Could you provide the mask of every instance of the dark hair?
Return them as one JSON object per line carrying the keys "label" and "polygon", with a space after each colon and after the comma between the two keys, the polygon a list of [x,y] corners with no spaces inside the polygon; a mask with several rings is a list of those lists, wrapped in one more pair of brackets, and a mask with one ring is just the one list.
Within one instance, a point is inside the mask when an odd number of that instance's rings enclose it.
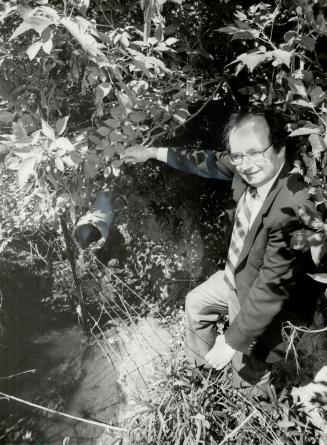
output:
{"label": "dark hair", "polygon": [[284,117],[281,112],[275,109],[264,109],[266,110],[255,111],[239,111],[231,115],[226,124],[224,130],[223,138],[225,145],[226,149],[230,150],[229,141],[229,137],[231,132],[235,127],[239,127],[241,123],[250,119],[257,116],[263,117],[266,121],[270,132],[269,136],[271,144],[273,145],[276,152],[279,152],[284,145],[285,145],[288,134],[286,128],[286,123]]}

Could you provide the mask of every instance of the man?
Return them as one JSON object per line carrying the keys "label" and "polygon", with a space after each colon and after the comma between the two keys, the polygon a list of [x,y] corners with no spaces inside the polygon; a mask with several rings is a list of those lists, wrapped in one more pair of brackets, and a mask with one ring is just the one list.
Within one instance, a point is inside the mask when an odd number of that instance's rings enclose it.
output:
{"label": "man", "polygon": [[[270,376],[271,364],[283,356],[281,332],[282,323],[288,320],[296,324],[310,321],[317,297],[317,284],[306,274],[314,272],[315,268],[308,251],[304,253],[291,249],[291,236],[304,226],[298,209],[304,209],[314,212],[316,208],[309,198],[306,185],[297,174],[291,173],[292,166],[287,159],[285,145],[286,134],[281,116],[271,113],[239,113],[232,116],[226,128],[225,137],[229,151],[215,152],[211,151],[185,152],[169,148],[130,149],[125,156],[129,162],[144,161],[149,158],[155,158],[183,171],[195,173],[202,176],[225,180],[232,179],[233,209],[228,209],[231,236],[225,270],[217,272],[186,296],[186,357],[198,366],[213,367],[219,371],[231,361],[240,378],[238,384],[256,386],[265,394]],[[229,314],[229,326],[224,335],[217,335],[216,324],[220,313]]]}

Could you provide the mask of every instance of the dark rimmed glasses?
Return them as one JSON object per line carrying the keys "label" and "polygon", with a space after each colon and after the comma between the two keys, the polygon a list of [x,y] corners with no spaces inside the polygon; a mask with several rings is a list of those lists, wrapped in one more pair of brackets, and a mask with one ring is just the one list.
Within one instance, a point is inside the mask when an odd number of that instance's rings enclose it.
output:
{"label": "dark rimmed glasses", "polygon": [[252,163],[263,161],[261,160],[265,159],[264,153],[273,145],[271,143],[269,146],[262,150],[254,149],[249,149],[246,154],[240,153],[241,152],[230,153],[229,156],[230,162],[234,165],[241,165],[244,157],[248,158],[249,162],[254,162]]}

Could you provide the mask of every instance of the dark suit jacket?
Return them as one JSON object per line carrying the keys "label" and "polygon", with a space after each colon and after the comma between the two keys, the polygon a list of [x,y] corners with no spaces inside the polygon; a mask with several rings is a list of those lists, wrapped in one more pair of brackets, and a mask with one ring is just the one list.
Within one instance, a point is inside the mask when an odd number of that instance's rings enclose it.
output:
{"label": "dark suit jacket", "polygon": [[[312,317],[320,286],[306,274],[316,271],[309,252],[304,253],[290,249],[290,242],[293,232],[305,227],[299,215],[299,207],[305,207],[315,211],[314,203],[309,199],[307,187],[299,175],[291,172],[291,165],[286,162],[268,195],[248,234],[235,271],[236,292],[240,302],[241,310],[225,333],[226,341],[235,349],[249,355],[253,353],[264,360],[275,361],[276,354],[267,355],[273,350],[277,353],[281,342],[281,324],[287,320],[297,324],[309,323]],[[176,149],[168,149],[168,164],[175,168],[209,178],[232,180],[232,206],[227,210],[229,235],[231,235],[236,205],[247,186],[229,162],[228,152],[198,151],[188,152]]]}

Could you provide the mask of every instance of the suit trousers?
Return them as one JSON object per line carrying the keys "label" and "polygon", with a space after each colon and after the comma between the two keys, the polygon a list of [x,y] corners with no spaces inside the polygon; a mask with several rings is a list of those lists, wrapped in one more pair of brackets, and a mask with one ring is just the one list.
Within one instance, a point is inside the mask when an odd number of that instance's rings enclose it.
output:
{"label": "suit trousers", "polygon": [[[221,270],[210,276],[208,280],[192,290],[186,297],[185,308],[186,315],[185,336],[185,352],[187,360],[193,365],[206,367],[207,364],[204,357],[214,345],[217,335],[217,322],[220,315],[228,315],[229,323],[233,321],[240,309],[239,301],[235,291],[233,291],[229,288],[224,279],[224,271]],[[232,359],[233,381],[234,388],[248,388],[256,395],[267,393],[270,379],[271,369],[271,365],[257,358],[254,354],[246,355],[237,351]]]}

